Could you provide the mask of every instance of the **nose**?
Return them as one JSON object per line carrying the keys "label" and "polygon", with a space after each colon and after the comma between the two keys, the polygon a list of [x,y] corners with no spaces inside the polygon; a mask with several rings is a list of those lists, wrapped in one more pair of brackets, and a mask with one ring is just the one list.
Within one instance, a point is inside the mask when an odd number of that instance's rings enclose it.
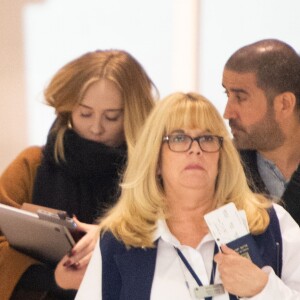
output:
{"label": "nose", "polygon": [[201,155],[203,151],[202,150],[199,143],[199,140],[193,140],[191,146],[191,148],[189,150],[190,155],[192,153],[196,153],[197,155]]}
{"label": "nose", "polygon": [[236,109],[235,111],[234,106],[230,100],[228,99],[224,112],[223,116],[225,120],[226,118],[227,120],[236,118]]}
{"label": "nose", "polygon": [[101,118],[95,118],[93,121],[91,126],[90,129],[93,134],[98,135],[102,134],[105,130],[104,126],[103,126]]}

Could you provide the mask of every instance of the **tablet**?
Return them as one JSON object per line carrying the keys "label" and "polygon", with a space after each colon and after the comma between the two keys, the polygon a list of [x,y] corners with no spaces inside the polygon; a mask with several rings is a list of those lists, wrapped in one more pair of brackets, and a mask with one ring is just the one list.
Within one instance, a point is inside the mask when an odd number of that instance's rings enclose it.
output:
{"label": "tablet", "polygon": [[53,223],[49,221],[40,219],[37,214],[2,204],[0,204],[0,230],[9,242],[10,246],[37,259],[48,262],[58,262],[72,248],[75,243],[73,238],[66,226],[59,224]]}

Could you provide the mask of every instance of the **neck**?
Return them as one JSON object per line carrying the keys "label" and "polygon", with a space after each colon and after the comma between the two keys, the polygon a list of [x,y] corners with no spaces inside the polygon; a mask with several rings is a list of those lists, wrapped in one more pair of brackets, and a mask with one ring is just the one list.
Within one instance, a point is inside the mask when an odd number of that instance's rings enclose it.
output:
{"label": "neck", "polygon": [[273,150],[269,151],[259,151],[262,156],[271,161],[276,165],[286,179],[289,180],[297,168],[300,163],[300,152],[299,148],[300,142],[300,128],[298,128],[290,138],[287,138],[283,145]]}
{"label": "neck", "polygon": [[168,211],[170,216],[167,220],[168,227],[174,236],[179,240],[181,244],[187,245],[195,248],[199,244],[202,239],[208,232],[208,228],[204,219],[204,215],[208,212],[212,210],[213,201],[213,197],[201,197],[201,193],[197,190],[196,192],[184,195],[184,197],[180,197],[177,193],[176,196],[168,197]]}

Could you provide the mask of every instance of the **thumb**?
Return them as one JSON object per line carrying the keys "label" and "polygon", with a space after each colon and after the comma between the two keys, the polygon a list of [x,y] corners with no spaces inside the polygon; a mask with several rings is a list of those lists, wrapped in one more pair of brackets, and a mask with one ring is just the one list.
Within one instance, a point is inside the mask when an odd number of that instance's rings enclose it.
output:
{"label": "thumb", "polygon": [[237,251],[235,251],[227,246],[228,245],[222,244],[221,247],[221,251],[225,254],[232,254],[232,255],[234,254],[239,255],[235,252]]}
{"label": "thumb", "polygon": [[73,216],[73,219],[77,226],[77,230],[81,231],[86,232],[93,227],[93,225],[85,223],[79,221],[76,216]]}

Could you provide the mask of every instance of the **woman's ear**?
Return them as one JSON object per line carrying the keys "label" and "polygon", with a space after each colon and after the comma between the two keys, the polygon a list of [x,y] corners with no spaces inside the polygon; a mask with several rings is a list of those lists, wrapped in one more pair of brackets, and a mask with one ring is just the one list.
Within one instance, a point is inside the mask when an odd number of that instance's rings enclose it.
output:
{"label": "woman's ear", "polygon": [[156,176],[159,176],[160,178],[161,174],[161,162],[160,157],[157,163],[156,172]]}
{"label": "woman's ear", "polygon": [[161,176],[161,170],[160,166],[157,166],[156,174],[157,176]]}

